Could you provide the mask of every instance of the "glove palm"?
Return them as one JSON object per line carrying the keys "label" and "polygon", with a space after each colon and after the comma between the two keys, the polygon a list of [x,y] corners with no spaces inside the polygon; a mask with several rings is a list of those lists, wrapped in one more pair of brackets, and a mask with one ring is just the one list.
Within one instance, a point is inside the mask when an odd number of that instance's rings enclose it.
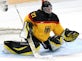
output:
{"label": "glove palm", "polygon": [[63,37],[65,41],[69,42],[73,41],[78,37],[79,33],[75,31],[72,31],[68,29],[67,28],[64,32],[64,33]]}

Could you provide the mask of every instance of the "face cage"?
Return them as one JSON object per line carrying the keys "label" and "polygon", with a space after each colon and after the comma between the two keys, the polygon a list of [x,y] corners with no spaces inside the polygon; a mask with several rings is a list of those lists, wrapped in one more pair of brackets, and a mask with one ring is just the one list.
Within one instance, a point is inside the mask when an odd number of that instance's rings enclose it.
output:
{"label": "face cage", "polygon": [[52,6],[49,5],[48,7],[43,7],[43,11],[46,13],[51,14],[52,12]]}

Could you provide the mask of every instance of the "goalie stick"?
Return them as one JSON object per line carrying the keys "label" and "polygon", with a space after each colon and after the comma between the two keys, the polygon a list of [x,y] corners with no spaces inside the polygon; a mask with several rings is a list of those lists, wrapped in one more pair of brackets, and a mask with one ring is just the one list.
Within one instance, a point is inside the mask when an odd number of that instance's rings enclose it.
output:
{"label": "goalie stick", "polygon": [[36,48],[32,39],[32,34],[30,32],[30,38],[28,38],[28,42],[33,53],[36,58],[39,58],[44,60],[44,59],[48,61],[53,61],[54,59],[55,58],[51,55],[47,55],[43,56],[39,54],[39,53],[36,49]]}
{"label": "goalie stick", "polygon": [[23,25],[23,22],[22,17],[21,17],[16,5],[15,3],[15,8],[20,19]]}
{"label": "goalie stick", "polygon": [[28,42],[33,53],[35,57],[40,57],[39,51],[38,53],[36,50],[36,48],[33,42],[32,38],[32,34],[31,33],[29,34],[30,38],[28,38]]}

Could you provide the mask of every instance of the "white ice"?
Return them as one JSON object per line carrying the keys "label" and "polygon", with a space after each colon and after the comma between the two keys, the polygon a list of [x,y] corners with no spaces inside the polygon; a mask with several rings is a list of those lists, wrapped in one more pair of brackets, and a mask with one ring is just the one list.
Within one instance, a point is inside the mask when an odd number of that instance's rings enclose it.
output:
{"label": "white ice", "polygon": [[[81,28],[82,24],[82,20],[81,22],[82,18],[82,0],[67,0],[69,1],[59,2],[51,2],[53,5],[53,12],[57,14],[63,27],[65,28],[69,28],[69,29],[78,31],[80,34],[79,38],[82,38],[82,30]],[[26,3],[18,4],[16,5],[20,15],[22,19],[22,21],[21,21],[19,16],[16,10],[16,9],[15,5],[9,5],[9,10],[6,12],[4,12],[0,10],[0,28],[13,28],[18,29],[16,28],[22,29],[23,24],[23,20],[26,15],[29,15],[27,14],[35,10],[40,9],[41,5],[41,2],[34,2],[32,3]],[[78,53],[80,54],[69,55],[71,56],[55,57],[55,58],[54,60],[50,59],[53,61],[70,61],[72,60],[77,61],[77,60],[81,61],[82,59],[82,53]],[[46,60],[45,60],[33,58],[19,57],[20,58],[12,57],[6,57],[8,58],[4,57],[0,57],[0,60],[8,61],[12,60],[13,61],[21,60],[19,61],[29,61],[27,60],[32,61],[48,61]],[[9,40],[13,39],[14,40],[20,40],[19,35],[0,35],[0,44],[2,44],[4,40]]]}

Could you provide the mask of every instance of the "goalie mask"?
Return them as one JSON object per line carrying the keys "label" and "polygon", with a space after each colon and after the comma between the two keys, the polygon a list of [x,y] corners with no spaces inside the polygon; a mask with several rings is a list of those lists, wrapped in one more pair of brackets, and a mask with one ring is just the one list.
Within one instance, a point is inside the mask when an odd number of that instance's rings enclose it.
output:
{"label": "goalie mask", "polygon": [[42,4],[42,8],[41,6],[42,11],[44,11],[46,13],[51,14],[52,12],[52,6],[50,2],[48,1],[44,1]]}

